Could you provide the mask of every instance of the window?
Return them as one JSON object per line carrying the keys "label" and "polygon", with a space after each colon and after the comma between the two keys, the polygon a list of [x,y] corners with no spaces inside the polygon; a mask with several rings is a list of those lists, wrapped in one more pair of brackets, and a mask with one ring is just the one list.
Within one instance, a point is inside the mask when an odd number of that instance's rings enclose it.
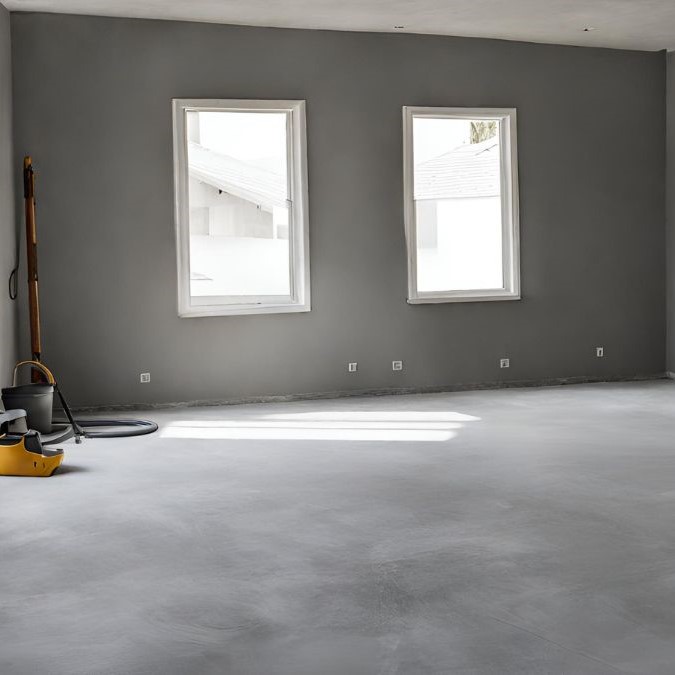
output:
{"label": "window", "polygon": [[415,303],[520,299],[518,240],[518,193],[516,139],[516,111],[512,109],[483,109],[403,107],[404,142],[404,195],[408,267],[408,302]]}
{"label": "window", "polygon": [[305,101],[193,100],[175,99],[173,103],[176,225],[178,274],[178,312],[183,317],[310,311],[310,298],[308,248]]}

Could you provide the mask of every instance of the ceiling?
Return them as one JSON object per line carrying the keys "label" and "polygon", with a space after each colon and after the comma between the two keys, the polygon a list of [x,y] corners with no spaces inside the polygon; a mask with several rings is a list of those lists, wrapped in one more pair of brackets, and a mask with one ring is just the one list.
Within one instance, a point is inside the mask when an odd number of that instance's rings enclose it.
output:
{"label": "ceiling", "polygon": [[421,33],[496,38],[525,41],[644,50],[675,49],[675,0],[273,0],[0,0],[11,11],[32,11],[196,21],[267,26],[360,31]]}

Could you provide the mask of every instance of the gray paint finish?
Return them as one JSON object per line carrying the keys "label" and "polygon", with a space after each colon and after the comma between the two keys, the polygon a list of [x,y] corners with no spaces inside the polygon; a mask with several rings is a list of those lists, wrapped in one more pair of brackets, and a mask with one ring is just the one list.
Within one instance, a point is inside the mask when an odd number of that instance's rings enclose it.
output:
{"label": "gray paint finish", "polygon": [[667,370],[671,373],[675,372],[675,54],[669,53],[667,57],[667,67],[666,100],[667,114],[666,137],[666,252],[667,265],[666,288],[667,308]]}
{"label": "gray paint finish", "polygon": [[7,288],[7,279],[15,263],[15,250],[16,234],[14,214],[14,206],[12,138],[12,94],[10,28],[10,14],[0,3],[0,386],[8,385],[11,372],[11,368],[16,359],[17,351],[16,333],[17,329],[17,305],[8,299]]}
{"label": "gray paint finish", "polygon": [[[248,430],[254,434],[271,428],[272,439],[244,440],[150,437],[67,444],[65,474],[42,480],[3,478],[0,493],[0,597],[2,601],[0,671],[5,675],[395,675],[672,675],[675,661],[674,555],[675,383],[664,381],[645,384],[586,385],[543,390],[524,390],[153,412],[163,429],[179,421],[187,432]],[[480,418],[447,424],[456,435],[445,441],[292,440],[280,420],[315,432],[339,414],[346,429],[362,435],[364,418],[406,424],[454,413]]]}
{"label": "gray paint finish", "polygon": [[[149,403],[410,386],[427,387],[500,380],[542,380],[556,377],[651,374],[664,371],[665,331],[664,191],[665,55],[442,37],[284,30],[78,16],[14,14],[12,18],[15,85],[15,159],[30,150],[39,171],[39,223],[45,359],[54,367],[75,405]],[[312,308],[309,314],[189,319],[177,318],[172,177],[171,97],[279,98],[307,100]],[[523,301],[422,306],[407,305],[402,196],[401,106],[513,106],[518,108]],[[390,372],[393,358],[405,361],[403,373]],[[346,374],[346,362],[359,361],[359,374]],[[149,386],[137,383],[141,371],[153,373]],[[511,370],[499,370],[498,359],[510,356]],[[595,345],[604,345],[606,358],[595,359]]]}

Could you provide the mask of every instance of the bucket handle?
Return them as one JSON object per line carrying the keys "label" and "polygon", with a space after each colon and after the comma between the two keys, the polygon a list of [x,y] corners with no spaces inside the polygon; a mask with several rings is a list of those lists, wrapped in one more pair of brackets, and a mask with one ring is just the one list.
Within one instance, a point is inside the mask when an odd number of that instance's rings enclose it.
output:
{"label": "bucket handle", "polygon": [[48,384],[55,385],[56,381],[51,371],[43,364],[37,361],[31,360],[25,360],[27,361],[22,361],[16,364],[13,374],[13,386],[16,386],[18,370],[21,366],[30,365],[32,369],[36,369],[46,376]]}

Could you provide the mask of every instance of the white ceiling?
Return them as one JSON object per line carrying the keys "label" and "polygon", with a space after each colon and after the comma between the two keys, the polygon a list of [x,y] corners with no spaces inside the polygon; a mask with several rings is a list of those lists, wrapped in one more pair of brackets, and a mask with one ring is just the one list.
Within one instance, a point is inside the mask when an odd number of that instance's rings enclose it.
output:
{"label": "white ceiling", "polygon": [[[0,0],[10,11],[32,11],[197,21],[265,26],[385,32],[409,32],[481,37],[564,44],[650,50],[675,49],[675,0]],[[393,28],[400,25],[406,26],[403,30]],[[589,26],[596,30],[584,32]]]}

